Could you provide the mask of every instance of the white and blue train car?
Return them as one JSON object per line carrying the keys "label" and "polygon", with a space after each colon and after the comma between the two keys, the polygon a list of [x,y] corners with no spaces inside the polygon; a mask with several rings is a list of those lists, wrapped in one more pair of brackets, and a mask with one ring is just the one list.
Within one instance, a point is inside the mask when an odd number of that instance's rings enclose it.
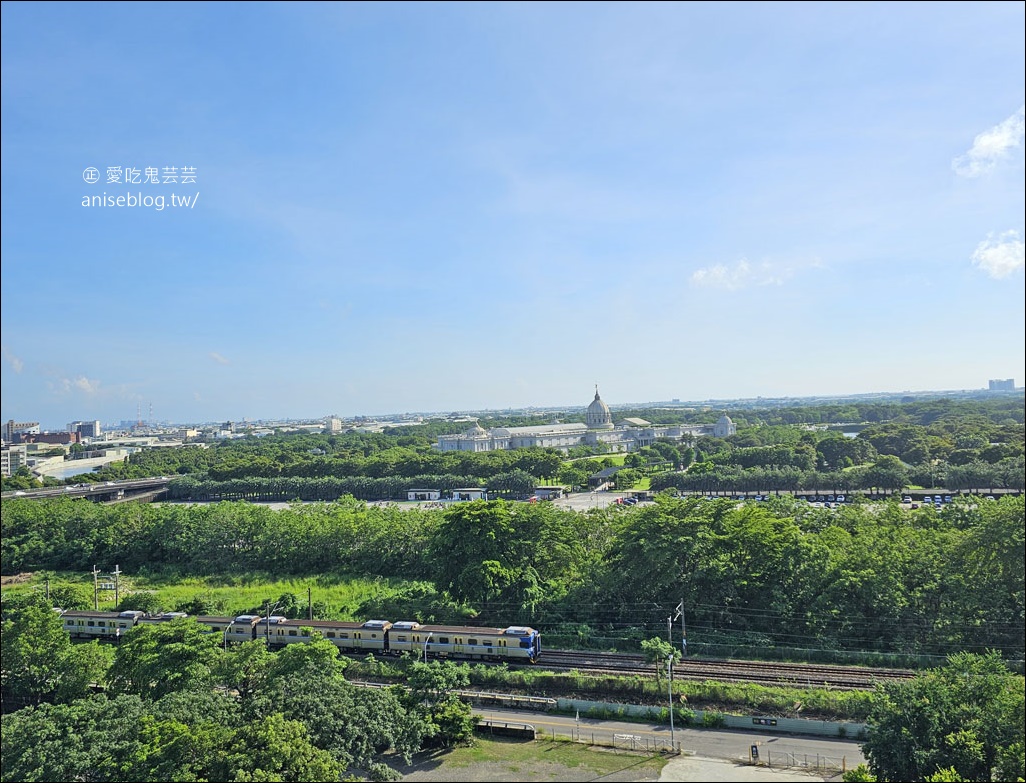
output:
{"label": "white and blue train car", "polygon": [[541,651],[540,633],[534,629],[522,626],[511,626],[504,629],[479,627],[438,625],[426,625],[411,621],[401,621],[392,624],[389,634],[389,651],[395,654],[408,651],[413,656],[491,660],[505,660],[529,662],[537,662]]}
{"label": "white and blue train car", "polygon": [[263,619],[258,629],[258,636],[266,631],[269,647],[282,647],[288,644],[309,642],[314,634],[318,634],[344,652],[386,653],[388,649],[388,638],[391,622],[380,620],[372,620],[364,622],[326,621],[277,618],[271,618],[273,622],[265,627]]}

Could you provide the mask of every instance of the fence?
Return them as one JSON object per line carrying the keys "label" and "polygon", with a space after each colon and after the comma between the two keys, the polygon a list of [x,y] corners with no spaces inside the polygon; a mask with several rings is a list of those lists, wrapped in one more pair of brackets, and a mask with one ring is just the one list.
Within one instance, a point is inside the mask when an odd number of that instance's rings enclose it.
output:
{"label": "fence", "polygon": [[812,754],[754,745],[751,748],[751,761],[756,765],[781,769],[785,768],[816,772],[826,776],[830,776],[847,771],[847,757],[835,757],[818,754]]}
{"label": "fence", "polygon": [[[611,748],[615,752],[619,751],[637,753],[694,755],[694,751],[683,750],[681,738],[672,742],[669,738],[654,737],[598,730],[594,730],[590,727],[569,726],[565,728],[551,727],[545,730],[535,730],[535,738],[541,740],[571,742]],[[829,756],[818,753],[809,753],[796,749],[787,749],[758,744],[751,745],[747,758],[743,755],[739,757],[759,766],[781,769],[798,769],[809,772],[816,772],[828,777],[847,771],[848,761],[846,756]]]}
{"label": "fence", "polygon": [[631,734],[617,733],[611,731],[595,730],[590,727],[569,726],[565,728],[551,727],[544,731],[536,731],[536,738],[542,740],[570,742],[611,748],[615,751],[656,754],[657,753],[681,753],[681,742],[676,740],[671,747],[670,739],[643,736]]}

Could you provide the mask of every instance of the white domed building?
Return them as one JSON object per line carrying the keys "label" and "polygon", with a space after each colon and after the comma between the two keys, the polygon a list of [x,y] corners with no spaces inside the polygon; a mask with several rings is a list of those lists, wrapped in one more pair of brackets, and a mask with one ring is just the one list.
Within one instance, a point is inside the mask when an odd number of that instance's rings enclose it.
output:
{"label": "white domed building", "polygon": [[595,398],[587,408],[586,417],[586,425],[589,430],[600,429],[613,429],[612,413],[607,405],[600,397],[597,385],[596,384]]}
{"label": "white domed building", "polygon": [[601,398],[596,385],[595,396],[586,409],[585,423],[553,424],[518,427],[502,427],[486,430],[476,423],[462,434],[440,436],[435,448],[441,451],[468,451],[479,452],[532,447],[551,448],[567,451],[575,446],[604,444],[610,452],[631,452],[650,445],[660,438],[680,440],[688,436],[707,435],[711,433],[709,425],[693,426],[681,425],[657,426],[641,419],[628,418],[614,424],[611,410]]}
{"label": "white domed building", "polygon": [[737,428],[733,421],[727,415],[723,415],[713,427],[712,436],[719,438],[725,438],[730,436],[736,434]]}

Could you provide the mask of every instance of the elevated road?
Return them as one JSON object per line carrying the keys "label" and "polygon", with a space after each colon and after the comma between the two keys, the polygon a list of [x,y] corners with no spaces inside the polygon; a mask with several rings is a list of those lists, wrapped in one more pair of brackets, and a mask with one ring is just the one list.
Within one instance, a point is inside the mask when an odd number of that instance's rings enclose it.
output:
{"label": "elevated road", "polygon": [[132,501],[148,502],[157,499],[165,493],[172,477],[157,477],[110,482],[86,483],[71,486],[49,487],[41,489],[9,491],[2,494],[3,500],[14,499],[42,499],[58,497],[84,498],[97,502],[106,503]]}

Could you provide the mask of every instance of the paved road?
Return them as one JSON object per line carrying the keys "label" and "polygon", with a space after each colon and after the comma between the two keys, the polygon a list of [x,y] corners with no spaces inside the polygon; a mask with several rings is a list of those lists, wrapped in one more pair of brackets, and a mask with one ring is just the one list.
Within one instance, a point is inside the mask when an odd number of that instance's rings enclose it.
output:
{"label": "paved road", "polygon": [[587,492],[575,493],[553,501],[553,505],[578,511],[586,511],[593,508],[602,508],[615,503],[618,498],[625,497],[627,493],[621,492],[602,492]]}
{"label": "paved road", "polygon": [[[823,763],[824,758],[849,768],[865,761],[858,743],[850,740],[776,733],[719,729],[675,728],[673,742],[682,752],[702,758],[736,762],[749,760],[752,745],[759,746],[760,761],[774,763],[774,754],[778,763],[784,760],[806,763],[811,768]],[[574,736],[586,741],[592,738],[605,743],[612,742],[616,734],[618,747],[632,743],[627,737],[634,737],[637,747],[670,743],[670,727],[656,724],[598,720],[519,710],[475,709],[475,713],[491,720],[528,723],[534,726],[539,736]],[[671,778],[677,780],[694,780],[710,778]]]}

